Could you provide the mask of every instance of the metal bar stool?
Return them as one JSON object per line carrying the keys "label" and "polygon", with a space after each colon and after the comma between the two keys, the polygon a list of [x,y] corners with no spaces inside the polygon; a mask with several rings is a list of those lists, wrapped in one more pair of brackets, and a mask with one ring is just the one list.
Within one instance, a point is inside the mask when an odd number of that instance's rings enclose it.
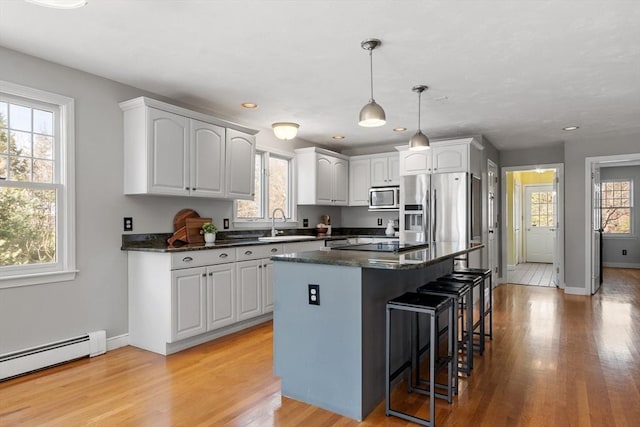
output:
{"label": "metal bar stool", "polygon": [[[418,288],[416,292],[432,295],[444,296],[452,299],[454,305],[455,319],[456,321],[450,324],[453,329],[453,334],[456,338],[454,344],[454,353],[457,359],[455,366],[454,379],[454,390],[457,395],[458,389],[458,371],[461,371],[467,375],[470,375],[473,368],[473,337],[472,333],[473,329],[473,303],[471,291],[471,287],[467,284],[456,282],[432,281]],[[465,351],[466,358],[459,352],[461,346]]]}
{"label": "metal bar stool", "polygon": [[[438,332],[437,319],[446,312],[450,324],[454,321],[454,312],[451,298],[423,294],[408,292],[387,302],[386,307],[386,372],[385,397],[386,401],[385,412],[387,416],[392,415],[425,426],[435,426],[435,397],[446,397],[448,402],[452,402],[453,343],[453,329],[449,328],[447,333],[448,343],[446,356],[439,355],[439,346],[435,344],[438,339]],[[411,383],[412,371],[414,365],[420,362],[413,360],[415,355],[413,337],[415,316],[411,316],[409,339],[410,356],[411,360],[402,364],[399,368],[391,373],[391,314],[393,310],[418,314],[425,314],[429,320],[430,330],[429,336],[430,340],[429,369],[430,380],[428,389],[415,388],[409,387],[409,391],[416,391],[429,396],[429,419],[422,418],[391,408],[391,382],[409,368],[409,384]],[[447,396],[438,394],[435,390],[436,383],[435,376],[445,365],[447,369]]]}
{"label": "metal bar stool", "polygon": [[[492,274],[491,269],[475,268],[459,268],[454,271],[454,274],[468,274],[480,276],[483,278],[485,288],[488,285],[488,304],[485,308],[484,312],[485,320],[488,314],[489,319],[488,328],[489,332],[484,336],[488,336],[491,341],[493,338],[493,326],[492,315],[493,295]],[[484,287],[483,289],[483,294],[486,292]]]}
{"label": "metal bar stool", "polygon": [[479,300],[480,308],[478,311],[478,320],[473,321],[472,335],[478,335],[480,339],[478,344],[474,344],[473,348],[481,355],[483,355],[485,343],[485,333],[484,308],[485,304],[483,286],[484,280],[478,275],[453,273],[438,278],[437,281],[442,281],[463,283],[470,286],[472,290],[470,299],[471,301],[471,305],[473,305],[473,295],[476,288],[480,287],[482,290],[479,294]]}

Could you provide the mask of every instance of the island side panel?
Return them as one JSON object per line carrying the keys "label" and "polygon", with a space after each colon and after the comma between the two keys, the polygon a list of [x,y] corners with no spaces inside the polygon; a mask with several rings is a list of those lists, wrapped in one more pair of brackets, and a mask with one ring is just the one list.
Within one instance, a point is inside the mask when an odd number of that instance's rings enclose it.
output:
{"label": "island side panel", "polygon": [[[359,420],[363,418],[362,397],[362,302],[361,288],[362,270],[357,267],[274,261],[274,373],[281,377],[283,395]],[[308,284],[318,284],[320,288],[320,305],[308,305]]]}
{"label": "island side panel", "polygon": [[[386,301],[401,295],[405,292],[415,292],[418,287],[451,272],[453,268],[453,259],[447,259],[437,264],[418,269],[406,270],[363,269],[363,303],[362,307],[363,319],[362,323],[363,349],[363,369],[362,378],[363,408],[365,416],[369,413],[384,399],[385,389],[385,331]],[[408,360],[409,356],[406,344],[406,340],[408,332],[408,316],[404,316],[401,323],[399,313],[393,313],[392,348],[392,371],[400,366],[404,360]],[[421,323],[421,341],[424,345],[428,342],[428,323]]]}

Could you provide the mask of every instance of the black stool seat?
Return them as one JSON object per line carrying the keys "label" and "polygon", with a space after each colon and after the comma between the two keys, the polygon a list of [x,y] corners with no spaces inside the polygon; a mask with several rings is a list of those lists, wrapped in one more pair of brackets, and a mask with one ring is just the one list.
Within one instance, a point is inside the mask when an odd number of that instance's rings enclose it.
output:
{"label": "black stool seat", "polygon": [[[453,344],[456,340],[450,327],[447,333],[447,352],[445,356],[441,356],[439,348],[438,319],[446,313],[449,323],[454,322],[454,315],[452,298],[446,296],[430,295],[413,292],[408,292],[400,296],[389,300],[386,305],[386,355],[385,372],[386,376],[385,391],[385,412],[386,416],[393,415],[412,422],[426,426],[435,426],[435,397],[446,398],[448,403],[452,403],[453,395],[453,382],[454,362]],[[409,377],[407,383],[409,392],[415,391],[429,396],[429,419],[424,419],[396,409],[392,409],[391,394],[391,383],[400,375],[409,369]],[[391,320],[393,311],[407,312],[411,314],[408,338],[410,353],[409,362],[405,359],[395,371],[391,372],[391,345],[392,331],[397,334],[398,328],[392,329]],[[419,371],[420,361],[419,353],[420,343],[420,337],[417,326],[419,314],[426,315],[429,323],[429,380],[428,389],[413,385],[413,371],[416,371],[416,383],[421,384]],[[447,384],[436,384],[436,373],[446,366],[447,370]],[[436,386],[446,389],[446,395],[437,393]],[[407,329],[399,328],[404,333]]]}
{"label": "black stool seat", "polygon": [[452,273],[461,274],[479,274],[488,276],[492,274],[490,269],[478,268],[458,268]]}
{"label": "black stool seat", "polygon": [[430,308],[436,311],[440,311],[450,304],[447,297],[442,297],[417,293],[418,292],[408,292],[393,299],[389,300],[387,304],[418,308]]}
{"label": "black stool seat", "polygon": [[422,293],[429,291],[440,291],[443,293],[453,294],[458,295],[462,295],[468,292],[471,288],[470,286],[464,283],[439,281],[434,281],[422,286],[417,289],[417,292]]}

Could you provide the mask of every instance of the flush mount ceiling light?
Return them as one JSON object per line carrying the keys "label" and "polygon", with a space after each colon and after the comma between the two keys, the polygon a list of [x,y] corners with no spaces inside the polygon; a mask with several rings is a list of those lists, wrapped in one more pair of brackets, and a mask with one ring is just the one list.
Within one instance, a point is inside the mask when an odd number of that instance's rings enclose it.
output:
{"label": "flush mount ceiling light", "polygon": [[79,8],[85,6],[88,2],[88,0],[26,0],[26,1],[37,5],[51,8],[64,9],[72,9]]}
{"label": "flush mount ceiling light", "polygon": [[574,131],[579,129],[579,126],[575,126],[576,125],[572,126],[568,126],[563,128],[564,131]]}
{"label": "flush mount ceiling light", "polygon": [[332,139],[337,140],[341,140],[345,139],[345,136],[339,135],[336,135],[332,136]]}
{"label": "flush mount ceiling light", "polygon": [[254,109],[258,107],[258,104],[250,102],[246,102],[241,104],[242,107],[248,109]]}
{"label": "flush mount ceiling light", "polygon": [[296,137],[297,131],[299,127],[299,124],[291,122],[278,122],[272,124],[272,128],[276,137],[282,140],[290,140]]}
{"label": "flush mount ceiling light", "polygon": [[392,130],[395,132],[403,132],[407,130],[407,128],[405,127],[397,127]]}
{"label": "flush mount ceiling light", "polygon": [[384,111],[381,106],[376,103],[373,96],[373,76],[372,53],[374,49],[381,45],[381,41],[377,39],[368,39],[361,42],[361,47],[364,49],[369,51],[370,61],[370,82],[371,94],[369,102],[361,110],[359,116],[359,125],[365,127],[376,127],[384,125],[386,122],[386,116]]}
{"label": "flush mount ceiling light", "polygon": [[422,133],[421,128],[421,123],[420,119],[421,111],[421,93],[429,88],[423,85],[413,86],[412,91],[419,93],[418,94],[418,129],[416,133],[411,137],[409,144],[409,150],[424,150],[430,148],[430,143],[428,137]]}

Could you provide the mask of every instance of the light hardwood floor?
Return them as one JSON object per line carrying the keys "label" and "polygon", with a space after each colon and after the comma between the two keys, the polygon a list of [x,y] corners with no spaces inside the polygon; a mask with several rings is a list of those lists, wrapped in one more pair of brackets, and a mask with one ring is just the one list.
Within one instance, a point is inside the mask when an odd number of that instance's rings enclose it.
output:
{"label": "light hardwood floor", "polygon": [[555,287],[553,280],[553,264],[543,263],[521,263],[515,266],[515,270],[508,271],[508,283],[538,286]]}
{"label": "light hardwood floor", "polygon": [[[461,380],[461,391],[452,404],[437,400],[436,423],[440,426],[636,426],[640,419],[640,270],[606,269],[601,293],[591,297],[566,295],[554,288],[500,285],[495,290],[494,340],[488,345],[484,355],[477,358],[472,376]],[[385,417],[382,403],[362,424],[281,396],[279,379],[272,374],[272,325],[268,323],[245,332],[166,357],[129,347],[111,351],[107,355],[79,361],[0,383],[0,426],[281,426],[405,426],[411,425],[394,417]],[[428,409],[424,396],[409,395],[401,403],[421,414]],[[400,387],[396,391],[399,397],[405,392]]]}

